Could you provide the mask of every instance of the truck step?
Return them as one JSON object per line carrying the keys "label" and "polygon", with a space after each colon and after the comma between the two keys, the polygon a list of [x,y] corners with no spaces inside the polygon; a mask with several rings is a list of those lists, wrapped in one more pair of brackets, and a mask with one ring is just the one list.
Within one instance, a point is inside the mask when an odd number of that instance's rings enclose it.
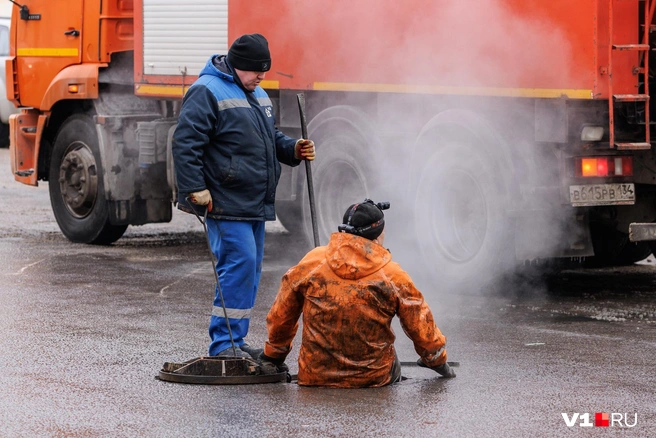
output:
{"label": "truck step", "polygon": [[613,95],[613,99],[617,102],[629,102],[644,101],[648,101],[650,98],[650,96],[646,94],[616,94],[618,95]]}
{"label": "truck step", "polygon": [[632,143],[615,143],[615,145],[616,149],[621,150],[646,150],[651,149],[651,143],[643,142],[634,142]]}
{"label": "truck step", "polygon": [[649,44],[633,44],[615,45],[615,44],[611,47],[615,50],[624,51],[647,51],[651,48]]}

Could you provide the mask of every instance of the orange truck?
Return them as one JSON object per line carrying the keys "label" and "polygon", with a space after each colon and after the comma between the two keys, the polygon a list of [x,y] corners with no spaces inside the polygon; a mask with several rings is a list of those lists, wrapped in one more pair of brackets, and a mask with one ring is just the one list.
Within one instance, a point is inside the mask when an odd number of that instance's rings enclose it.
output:
{"label": "orange truck", "polygon": [[[30,185],[48,180],[53,211],[63,235],[75,242],[107,244],[118,240],[129,225],[171,221],[176,188],[171,155],[171,139],[183,96],[211,53],[226,53],[233,39],[244,33],[262,33],[269,39],[273,62],[263,85],[273,100],[279,128],[290,135],[301,136],[296,94],[305,93],[309,135],[318,146],[313,175],[319,234],[323,242],[336,228],[347,205],[368,196],[393,202],[388,214],[388,239],[398,239],[445,276],[457,280],[499,271],[515,263],[555,257],[585,258],[605,264],[627,264],[648,256],[656,231],[650,223],[656,220],[656,160],[650,139],[651,31],[656,0],[482,0],[471,3],[453,0],[347,0],[251,0],[16,0],[12,16],[10,59],[6,62],[7,95],[21,110],[10,119],[11,170],[19,182]],[[304,167],[284,170],[277,192],[277,217],[288,230],[312,236]]]}

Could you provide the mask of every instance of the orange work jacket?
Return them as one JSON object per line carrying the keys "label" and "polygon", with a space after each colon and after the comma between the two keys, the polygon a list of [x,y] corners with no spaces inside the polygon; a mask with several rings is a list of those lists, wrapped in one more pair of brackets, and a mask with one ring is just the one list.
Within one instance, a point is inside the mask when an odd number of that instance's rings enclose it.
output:
{"label": "orange work jacket", "polygon": [[299,316],[303,314],[303,331],[298,363],[298,385],[354,388],[383,386],[390,382],[392,365],[395,359],[394,334],[391,323],[394,316],[398,315],[403,330],[413,342],[415,350],[428,366],[437,366],[446,362],[445,338],[435,324],[431,310],[407,273],[396,263],[391,261],[391,253],[381,245],[365,238],[345,233],[333,233],[327,246],[318,247],[308,253],[296,266],[289,269],[283,277],[280,289],[267,317],[268,339],[263,352],[269,357],[284,360],[290,351],[298,326]]}

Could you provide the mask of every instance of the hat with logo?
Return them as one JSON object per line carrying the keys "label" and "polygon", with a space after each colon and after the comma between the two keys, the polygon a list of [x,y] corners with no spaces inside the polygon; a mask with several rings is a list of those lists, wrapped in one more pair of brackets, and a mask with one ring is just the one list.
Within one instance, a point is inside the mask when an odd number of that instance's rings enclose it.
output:
{"label": "hat with logo", "polygon": [[271,58],[266,38],[260,34],[247,34],[241,36],[235,40],[228,51],[227,60],[232,67],[241,70],[248,71],[265,72],[270,70],[271,64]]}

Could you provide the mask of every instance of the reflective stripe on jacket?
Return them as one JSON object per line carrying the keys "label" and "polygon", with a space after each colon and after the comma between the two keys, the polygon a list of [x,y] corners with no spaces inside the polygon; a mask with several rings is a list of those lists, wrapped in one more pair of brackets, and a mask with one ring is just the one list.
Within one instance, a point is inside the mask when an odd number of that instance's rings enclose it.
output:
{"label": "reflective stripe on jacket", "polygon": [[281,173],[280,162],[294,167],[301,162],[293,157],[296,140],[281,133],[276,127],[272,103],[265,91],[259,86],[252,92],[246,91],[236,83],[231,70],[225,61],[225,56],[213,55],[184,97],[177,126],[173,136],[173,153],[179,197],[179,209],[190,211],[185,198],[188,194],[207,189],[212,193],[213,209],[209,216],[216,219],[275,220],[274,208],[276,188]]}
{"label": "reflective stripe on jacket", "polygon": [[281,287],[267,318],[268,336],[264,352],[272,358],[283,359],[287,356],[298,327],[298,319],[303,313],[303,329],[299,360],[298,384],[309,386],[348,387],[375,387],[389,383],[391,370],[395,357],[394,341],[395,337],[391,327],[393,316],[398,315],[403,330],[413,342],[416,351],[429,366],[442,365],[447,359],[445,347],[446,340],[435,323],[431,312],[420,291],[416,288],[408,274],[396,263],[391,261],[391,253],[382,246],[362,237],[344,233],[333,233],[327,246],[315,248],[283,276]]}

